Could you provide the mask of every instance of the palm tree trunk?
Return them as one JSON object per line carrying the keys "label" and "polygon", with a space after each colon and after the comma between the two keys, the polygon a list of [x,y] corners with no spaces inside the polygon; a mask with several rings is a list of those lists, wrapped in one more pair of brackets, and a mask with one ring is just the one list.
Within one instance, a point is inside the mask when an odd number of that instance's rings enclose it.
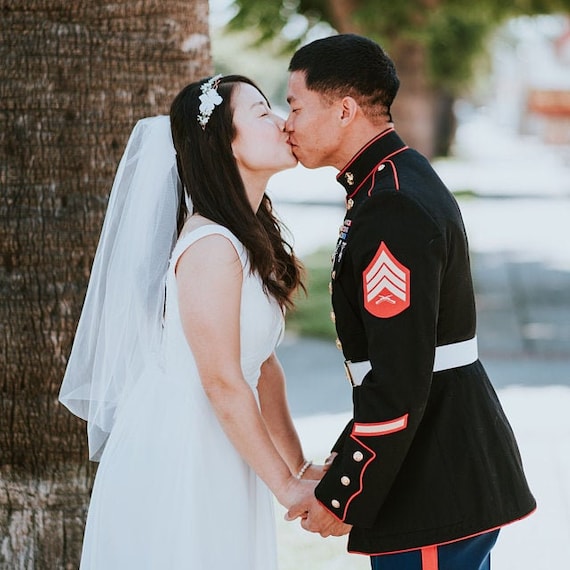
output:
{"label": "palm tree trunk", "polygon": [[77,568],[86,509],[95,466],[87,461],[85,426],[58,404],[57,395],[78,319],[114,172],[132,126],[140,117],[167,113],[171,99],[185,83],[211,72],[207,0],[141,0],[137,2],[107,2],[103,0],[20,0],[3,5],[0,29],[0,313],[0,569],[22,569],[47,570]]}
{"label": "palm tree trunk", "polygon": [[396,39],[391,44],[390,55],[394,61],[400,80],[400,89],[392,108],[392,113],[396,128],[403,139],[408,144],[430,158],[434,156],[437,146],[437,111],[438,97],[427,76],[426,52],[424,46],[414,40]]}
{"label": "palm tree trunk", "polygon": [[[384,39],[390,44],[388,51],[396,66],[401,84],[399,92],[392,108],[396,129],[409,146],[415,148],[431,159],[434,155],[444,155],[448,153],[455,127],[453,112],[453,99],[450,95],[435,88],[428,77],[427,53],[425,47],[419,42],[394,33]],[[355,14],[362,5],[362,0],[326,0],[326,13],[333,27],[340,33],[354,33],[375,38],[374,30],[366,22],[355,18]],[[423,0],[431,9],[437,4],[437,0]],[[382,37],[378,41],[383,44]]]}

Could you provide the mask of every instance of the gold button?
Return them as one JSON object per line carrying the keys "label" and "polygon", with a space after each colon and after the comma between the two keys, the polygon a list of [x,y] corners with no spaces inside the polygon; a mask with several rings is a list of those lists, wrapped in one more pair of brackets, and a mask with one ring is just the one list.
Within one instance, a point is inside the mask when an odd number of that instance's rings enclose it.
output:
{"label": "gold button", "polygon": [[342,476],[340,481],[343,486],[347,486],[350,485],[350,478],[347,476]]}
{"label": "gold button", "polygon": [[345,178],[348,184],[348,185],[352,186],[354,183],[354,177],[353,173],[352,173],[348,171],[348,172],[345,173]]}
{"label": "gold button", "polygon": [[353,199],[348,199],[347,204],[347,209],[349,210],[353,207],[354,203]]}
{"label": "gold button", "polygon": [[338,350],[342,350],[342,344],[339,338],[337,337],[335,341],[336,346]]}
{"label": "gold button", "polygon": [[331,503],[332,507],[336,509],[340,508],[340,502],[338,500],[334,499],[330,501],[332,502]]}
{"label": "gold button", "polygon": [[332,296],[332,282],[329,282],[328,285],[329,292]]}
{"label": "gold button", "polygon": [[334,280],[336,276],[336,272],[334,269],[331,274],[331,278]]}
{"label": "gold button", "polygon": [[355,453],[354,451],[353,457],[354,461],[359,462],[361,462],[362,461],[364,457],[362,453],[363,452],[357,451]]}
{"label": "gold button", "polygon": [[334,311],[331,311],[330,314],[331,321],[334,323],[336,323],[336,317]]}

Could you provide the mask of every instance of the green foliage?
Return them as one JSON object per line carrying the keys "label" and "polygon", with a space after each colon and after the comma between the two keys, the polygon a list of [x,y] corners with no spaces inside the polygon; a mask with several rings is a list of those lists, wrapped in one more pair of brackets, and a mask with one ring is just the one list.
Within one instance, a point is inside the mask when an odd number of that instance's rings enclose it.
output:
{"label": "green foliage", "polygon": [[[426,47],[428,55],[428,70],[433,83],[453,92],[467,84],[472,77],[475,64],[480,56],[485,53],[486,42],[495,28],[511,16],[562,13],[570,13],[570,0],[476,0],[472,3],[459,0],[355,0],[349,21],[336,21],[333,5],[337,0],[234,0],[238,11],[231,23],[231,29],[256,29],[258,43],[281,37],[283,49],[291,50],[309,39],[319,23],[326,22],[336,30],[347,31],[357,31],[376,40],[389,50],[391,41],[403,38],[418,41]],[[303,31],[293,38],[285,38],[282,33],[293,17],[300,14],[306,18],[306,25]]]}
{"label": "green foliage", "polygon": [[253,46],[258,36],[248,31],[241,31],[228,34],[218,30],[212,30],[212,55],[215,62],[215,72],[224,74],[239,73],[251,78],[261,87],[265,95],[273,105],[284,106],[287,83],[286,71],[290,57],[281,55],[282,45],[275,41],[265,42],[262,50]]}
{"label": "green foliage", "polygon": [[372,0],[361,3],[352,16],[354,23],[360,32],[374,39],[388,49],[391,41],[399,37],[413,37],[423,26],[429,14],[429,10],[422,1],[414,0],[395,2],[387,0],[380,0],[376,2]]}
{"label": "green foliage", "polygon": [[447,9],[439,9],[432,12],[422,38],[428,50],[429,75],[446,89],[452,92],[457,88],[467,84],[472,76],[474,62],[478,56],[484,52],[485,41],[493,27],[493,20],[488,10],[483,7],[473,8],[457,7],[453,6]]}
{"label": "green foliage", "polygon": [[239,9],[235,16],[229,23],[228,28],[234,31],[248,29],[255,29],[257,33],[256,45],[260,45],[267,41],[275,39],[283,29],[291,17],[296,13],[297,3],[286,0],[267,1],[261,0],[239,0],[234,3]]}
{"label": "green foliage", "polygon": [[300,294],[297,300],[295,309],[289,312],[287,316],[287,329],[301,335],[332,339],[336,338],[335,328],[330,318],[331,308],[331,300],[329,290],[331,263],[331,251],[320,250],[303,259],[307,272],[307,295]]}

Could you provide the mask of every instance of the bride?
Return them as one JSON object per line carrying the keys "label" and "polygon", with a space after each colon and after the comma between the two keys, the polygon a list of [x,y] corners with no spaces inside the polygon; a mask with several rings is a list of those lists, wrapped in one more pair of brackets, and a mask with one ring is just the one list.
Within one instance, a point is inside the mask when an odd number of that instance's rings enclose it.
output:
{"label": "bride", "polygon": [[325,468],[306,461],[287,406],[283,371],[274,352],[283,332],[283,316],[301,282],[301,266],[284,239],[265,190],[270,175],[297,164],[284,131],[284,121],[272,112],[266,99],[253,82],[242,76],[217,76],[187,85],[174,100],[169,116],[140,120],[132,133],[116,175],[79,325],[59,398],[74,413],[88,421],[89,457],[100,462],[89,507],[80,570],[210,570],[228,567],[238,570],[271,570],[277,567],[272,493],[285,509],[313,497],[314,480],[321,479]]}

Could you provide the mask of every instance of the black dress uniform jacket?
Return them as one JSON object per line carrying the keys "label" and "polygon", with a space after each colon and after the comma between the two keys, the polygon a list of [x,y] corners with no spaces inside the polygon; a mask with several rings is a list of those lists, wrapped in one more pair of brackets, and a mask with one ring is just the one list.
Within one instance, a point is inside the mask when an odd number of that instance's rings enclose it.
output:
{"label": "black dress uniform jacket", "polygon": [[347,213],[334,254],[331,291],[337,331],[345,359],[352,362],[370,361],[370,370],[353,390],[354,416],[333,448],[339,454],[316,489],[317,499],[336,517],[352,526],[348,550],[368,554],[395,552],[452,541],[500,527],[532,512],[536,504],[526,482],[516,441],[480,360],[433,373],[436,348],[472,339],[476,333],[476,316],[467,240],[458,204],[424,157],[404,144],[392,128],[368,143],[339,174],[337,179],[347,190]]}

